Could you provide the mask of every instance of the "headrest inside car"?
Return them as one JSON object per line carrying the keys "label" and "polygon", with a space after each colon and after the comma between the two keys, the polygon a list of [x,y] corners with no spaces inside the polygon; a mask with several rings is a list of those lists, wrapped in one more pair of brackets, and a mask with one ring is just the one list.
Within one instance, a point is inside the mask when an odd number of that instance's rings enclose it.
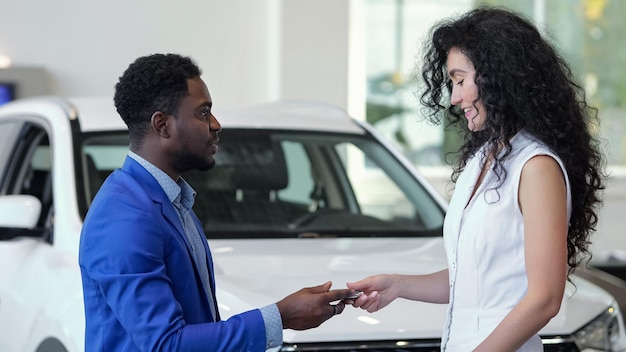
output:
{"label": "headrest inside car", "polygon": [[288,178],[284,155],[279,142],[271,140],[269,134],[257,131],[229,133],[223,130],[220,134],[219,150],[215,157],[216,161],[215,167],[206,174],[209,190],[257,190],[261,191],[280,190],[286,188],[288,184]]}

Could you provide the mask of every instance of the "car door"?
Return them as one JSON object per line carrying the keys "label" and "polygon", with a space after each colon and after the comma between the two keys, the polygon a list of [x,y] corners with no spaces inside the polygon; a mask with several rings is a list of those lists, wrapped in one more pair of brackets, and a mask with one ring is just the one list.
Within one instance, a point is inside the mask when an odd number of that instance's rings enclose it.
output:
{"label": "car door", "polygon": [[[49,247],[50,239],[52,235],[52,199],[51,172],[52,166],[48,134],[43,127],[17,118],[0,120],[1,139],[3,144],[0,159],[1,164],[0,195],[1,199],[9,199],[13,195],[27,195],[35,197],[41,206],[35,226],[30,228],[15,227],[11,223],[10,215],[5,212],[0,221],[0,285],[0,351],[16,351],[22,349],[32,327],[38,308],[36,303],[42,293],[36,287],[38,275],[37,264],[39,260],[35,257],[42,247]],[[14,203],[17,208],[22,203]]]}

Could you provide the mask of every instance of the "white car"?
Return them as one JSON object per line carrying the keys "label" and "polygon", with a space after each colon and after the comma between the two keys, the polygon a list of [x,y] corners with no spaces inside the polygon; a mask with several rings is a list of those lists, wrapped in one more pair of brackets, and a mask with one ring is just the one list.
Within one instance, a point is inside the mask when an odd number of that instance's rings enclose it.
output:
{"label": "white car", "polygon": [[[223,127],[216,167],[207,173],[191,172],[182,176],[199,192],[194,210],[205,223],[205,232],[213,250],[219,307],[222,318],[271,303],[298,289],[332,280],[335,288],[376,273],[427,273],[446,267],[441,234],[446,204],[409,163],[366,124],[349,118],[341,109],[318,103],[295,101],[217,113]],[[0,352],[82,351],[84,347],[84,310],[77,256],[80,229],[90,202],[105,177],[122,163],[128,150],[128,131],[108,99],[64,99],[45,97],[13,102],[0,107]],[[348,306],[342,315],[308,331],[285,330],[283,351],[438,351],[446,306],[398,300],[374,315]],[[540,332],[547,351],[610,351],[626,349],[626,338],[621,312],[614,298],[600,287],[578,277],[567,288],[560,313]]]}

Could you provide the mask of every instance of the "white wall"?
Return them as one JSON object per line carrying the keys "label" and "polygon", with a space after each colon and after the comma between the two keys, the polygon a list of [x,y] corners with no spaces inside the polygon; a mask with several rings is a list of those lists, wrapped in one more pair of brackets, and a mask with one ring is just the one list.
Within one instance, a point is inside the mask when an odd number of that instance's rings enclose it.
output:
{"label": "white wall", "polygon": [[43,66],[50,76],[50,93],[69,96],[113,95],[113,87],[122,71],[137,57],[156,52],[174,52],[192,56],[202,68],[217,109],[224,107],[251,104],[283,98],[302,98],[317,99],[347,107],[349,15],[351,5],[361,1],[339,0],[187,0],[175,1],[153,0],[118,0],[96,1],[70,0],[1,0],[5,3],[0,12],[0,55],[8,55],[16,66]]}

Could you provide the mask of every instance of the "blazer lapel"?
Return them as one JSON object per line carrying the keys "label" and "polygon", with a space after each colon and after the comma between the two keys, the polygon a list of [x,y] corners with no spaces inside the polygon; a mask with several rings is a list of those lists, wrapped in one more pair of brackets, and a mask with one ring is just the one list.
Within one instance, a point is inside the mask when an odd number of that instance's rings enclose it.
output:
{"label": "blazer lapel", "polygon": [[[164,217],[175,230],[175,235],[179,237],[185,244],[194,268],[196,276],[199,276],[199,269],[194,258],[191,244],[185,232],[180,216],[159,184],[153,176],[142,166],[130,157],[127,157],[122,167],[123,171],[127,172],[134,178],[141,181],[150,197],[157,203],[161,204],[161,212]],[[211,287],[214,307],[216,307],[216,321],[220,321],[215,294],[215,289],[212,258],[210,252],[207,241],[203,241],[207,255],[207,260],[210,284]],[[204,232],[197,217],[192,212],[195,223],[199,233],[204,234]],[[208,301],[204,299],[204,307],[209,313]],[[207,296],[206,288],[202,285],[199,285],[206,296]]]}
{"label": "blazer lapel", "polygon": [[150,197],[157,203],[161,204],[161,210],[164,217],[176,231],[177,235],[183,239],[191,254],[191,246],[185,234],[179,215],[169,200],[167,196],[157,181],[149,172],[133,159],[128,156],[121,168],[143,184]]}

